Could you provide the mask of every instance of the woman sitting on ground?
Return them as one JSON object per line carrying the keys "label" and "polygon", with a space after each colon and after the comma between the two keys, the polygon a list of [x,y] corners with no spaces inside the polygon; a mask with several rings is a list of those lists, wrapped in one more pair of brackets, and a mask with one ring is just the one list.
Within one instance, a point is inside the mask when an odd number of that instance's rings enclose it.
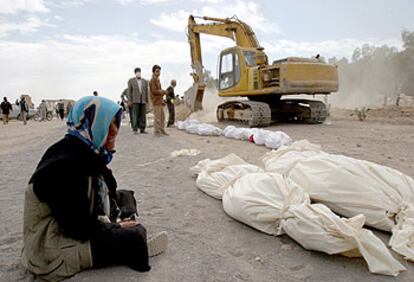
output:
{"label": "woman sitting on ground", "polygon": [[111,161],[115,146],[115,140],[120,126],[122,111],[119,105],[105,98],[92,96],[80,99],[73,107],[68,116],[68,131],[65,137],[50,147],[43,156],[29,183],[25,196],[24,219],[24,246],[22,254],[22,263],[31,272],[48,281],[58,281],[69,277],[85,269],[102,267],[114,264],[127,265],[136,271],[150,271],[148,257],[161,253],[167,246],[167,232],[159,233],[147,241],[145,228],[135,220],[130,220],[113,223],[109,222],[108,217],[116,205],[116,181],[107,165]]}

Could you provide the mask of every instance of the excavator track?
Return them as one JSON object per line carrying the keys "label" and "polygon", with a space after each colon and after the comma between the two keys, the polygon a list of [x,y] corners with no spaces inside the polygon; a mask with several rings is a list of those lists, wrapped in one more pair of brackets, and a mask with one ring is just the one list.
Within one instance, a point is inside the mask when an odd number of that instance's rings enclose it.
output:
{"label": "excavator track", "polygon": [[242,122],[247,124],[251,127],[263,127],[268,126],[272,122],[271,109],[268,104],[263,102],[249,101],[230,101],[219,105],[216,112],[218,121],[235,121]]}
{"label": "excavator track", "polygon": [[254,101],[231,101],[220,104],[217,108],[217,119],[219,122],[226,121],[235,121],[244,123],[251,127],[264,127],[268,126],[273,122],[284,122],[305,123],[312,124],[323,123],[328,115],[326,107],[323,102],[313,100],[297,99],[284,99],[274,103],[270,103]]}
{"label": "excavator track", "polygon": [[273,120],[277,121],[288,122],[293,122],[313,124],[322,123],[324,122],[328,115],[327,109],[324,103],[320,101],[303,99],[284,99],[276,104],[272,104],[272,112]]}
{"label": "excavator track", "polygon": [[308,101],[308,102],[311,107],[311,120],[308,120],[308,122],[313,123],[323,123],[329,115],[328,110],[326,106],[323,102],[317,101]]}

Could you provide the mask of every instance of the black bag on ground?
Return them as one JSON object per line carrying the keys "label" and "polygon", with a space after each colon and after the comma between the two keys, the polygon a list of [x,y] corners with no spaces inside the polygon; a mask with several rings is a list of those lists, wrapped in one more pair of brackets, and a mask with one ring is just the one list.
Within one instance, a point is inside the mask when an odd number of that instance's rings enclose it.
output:
{"label": "black bag on ground", "polygon": [[138,217],[138,213],[136,200],[134,196],[134,191],[130,190],[126,190],[120,189],[121,190],[117,190],[116,195],[117,197],[116,202],[118,207],[120,211],[118,216],[121,220],[128,219],[135,219]]}

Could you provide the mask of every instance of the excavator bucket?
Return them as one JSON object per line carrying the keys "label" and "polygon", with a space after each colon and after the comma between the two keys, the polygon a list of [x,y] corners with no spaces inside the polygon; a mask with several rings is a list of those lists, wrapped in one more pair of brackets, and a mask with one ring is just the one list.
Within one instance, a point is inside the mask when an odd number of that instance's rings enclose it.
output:
{"label": "excavator bucket", "polygon": [[204,90],[205,86],[203,85],[204,86],[199,85],[196,90],[195,97],[194,107],[194,111],[201,111],[203,109],[202,104],[203,97],[204,93]]}
{"label": "excavator bucket", "polygon": [[189,98],[190,108],[192,112],[200,111],[203,109],[202,104],[205,87],[205,85],[203,84],[198,83],[194,83],[192,92]]}

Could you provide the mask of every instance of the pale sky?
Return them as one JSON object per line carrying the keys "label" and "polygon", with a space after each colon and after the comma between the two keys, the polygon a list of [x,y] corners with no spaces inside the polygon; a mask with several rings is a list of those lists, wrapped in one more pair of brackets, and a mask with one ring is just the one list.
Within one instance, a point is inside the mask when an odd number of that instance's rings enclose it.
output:
{"label": "pale sky", "polygon": [[[176,92],[181,95],[192,84],[189,46],[184,32],[189,14],[216,17],[230,17],[234,15],[252,26],[271,61],[289,56],[310,57],[318,53],[325,57],[350,57],[355,48],[365,43],[378,46],[385,44],[401,48],[400,34],[403,29],[414,31],[414,2],[410,0],[304,0],[278,1],[264,0],[260,1],[192,0],[15,0],[0,0],[0,97],[6,96],[13,101],[22,93],[29,93],[37,103],[43,98],[80,98],[96,90],[102,95],[117,101],[135,67],[141,66],[145,78],[150,78],[152,64],[158,64],[162,66],[161,82],[165,89],[172,78],[178,81]],[[220,50],[234,45],[231,40],[210,36],[202,36],[204,66],[216,76],[216,65]]]}

